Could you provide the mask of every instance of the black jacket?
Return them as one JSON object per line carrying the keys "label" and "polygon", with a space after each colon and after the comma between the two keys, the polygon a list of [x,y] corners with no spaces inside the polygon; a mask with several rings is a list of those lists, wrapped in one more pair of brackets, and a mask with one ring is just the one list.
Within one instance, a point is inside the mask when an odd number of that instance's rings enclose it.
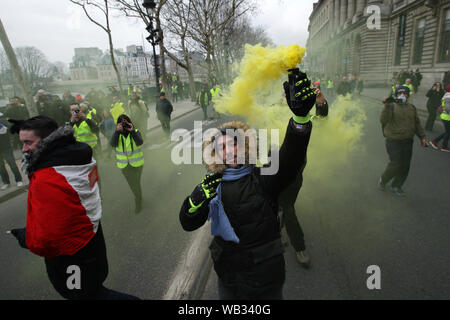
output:
{"label": "black jacket", "polygon": [[170,116],[173,111],[173,107],[169,100],[166,99],[162,100],[161,99],[157,101],[156,108],[156,112],[158,116],[162,115],[170,117]]}
{"label": "black jacket", "polygon": [[426,96],[428,97],[427,106],[430,109],[436,109],[436,110],[441,106],[443,95],[444,97],[445,92],[444,90],[438,91],[430,89],[427,94]]}
{"label": "black jacket", "polygon": [[[251,174],[236,181],[222,183],[222,201],[229,220],[240,240],[239,244],[228,242],[219,237],[215,237],[210,247],[215,269],[220,279],[228,286],[234,287],[237,295],[243,299],[253,299],[271,288],[281,286],[285,279],[285,265],[281,241],[277,199],[281,192],[299,175],[302,165],[305,161],[312,126],[311,122],[300,131],[292,120],[289,124],[284,142],[280,150],[279,170],[277,174],[272,176],[265,176],[260,174],[260,169],[255,168]],[[183,203],[180,213],[180,222],[185,231],[193,231],[204,225],[208,217],[209,209],[206,205],[193,214],[188,213],[190,206],[188,197]]]}

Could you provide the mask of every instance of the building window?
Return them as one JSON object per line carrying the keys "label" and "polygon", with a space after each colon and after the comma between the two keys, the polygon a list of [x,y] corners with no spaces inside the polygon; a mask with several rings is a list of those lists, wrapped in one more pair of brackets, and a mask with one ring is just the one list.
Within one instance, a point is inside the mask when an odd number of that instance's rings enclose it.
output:
{"label": "building window", "polygon": [[394,64],[396,65],[400,65],[401,63],[402,48],[403,48],[405,43],[406,27],[406,14],[404,14],[400,16],[397,44],[396,47],[395,59]]}
{"label": "building window", "polygon": [[423,49],[424,42],[425,24],[425,18],[419,20],[416,33],[415,43],[414,47],[413,64],[420,64],[422,63]]}
{"label": "building window", "polygon": [[447,9],[446,11],[444,24],[443,26],[440,43],[441,43],[440,57],[439,61],[442,62],[450,62],[450,9]]}

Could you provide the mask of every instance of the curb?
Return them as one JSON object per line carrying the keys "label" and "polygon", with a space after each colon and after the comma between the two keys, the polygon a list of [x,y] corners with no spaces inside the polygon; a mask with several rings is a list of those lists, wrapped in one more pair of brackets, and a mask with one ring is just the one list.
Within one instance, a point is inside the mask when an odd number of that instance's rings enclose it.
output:
{"label": "curb", "polygon": [[[176,117],[170,120],[172,121],[176,120],[180,118],[190,114],[201,109],[201,107],[198,107],[191,110],[186,112],[186,113],[181,114]],[[150,128],[147,130],[147,134],[151,132],[156,130],[157,129],[161,128],[161,124],[154,126]]]}
{"label": "curb", "polygon": [[24,186],[16,188],[16,189],[1,196],[0,197],[0,204],[9,200],[25,192],[27,192],[28,188],[28,185],[24,185]]}
{"label": "curb", "polygon": [[191,245],[188,247],[183,255],[184,257],[178,266],[162,300],[199,300],[202,296],[208,281],[213,264],[210,257],[209,246],[213,238],[210,232],[210,225],[207,223],[200,229],[196,233],[190,241]]}

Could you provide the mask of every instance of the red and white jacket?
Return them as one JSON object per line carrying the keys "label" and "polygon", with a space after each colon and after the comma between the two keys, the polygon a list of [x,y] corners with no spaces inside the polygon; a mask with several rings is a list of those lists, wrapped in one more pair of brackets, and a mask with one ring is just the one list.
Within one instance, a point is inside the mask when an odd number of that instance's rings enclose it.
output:
{"label": "red and white jacket", "polygon": [[46,166],[31,173],[28,196],[26,233],[26,244],[30,251],[46,258],[51,258],[62,255],[73,255],[82,248],[92,239],[96,232],[102,215],[101,201],[98,184],[97,166],[95,160],[90,157],[90,163],[82,165],[66,165]]}
{"label": "red and white jacket", "polygon": [[38,255],[50,258],[62,255],[72,255],[85,246],[96,233],[102,213],[98,184],[97,169],[95,159],[90,164],[82,166],[70,166],[50,167],[36,171],[31,177],[28,196],[26,235],[26,243],[29,250]]}

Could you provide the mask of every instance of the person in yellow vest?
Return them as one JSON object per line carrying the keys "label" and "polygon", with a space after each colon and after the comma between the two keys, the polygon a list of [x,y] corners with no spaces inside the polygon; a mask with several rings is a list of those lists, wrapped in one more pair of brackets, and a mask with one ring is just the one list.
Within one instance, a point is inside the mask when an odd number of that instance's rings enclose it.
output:
{"label": "person in yellow vest", "polygon": [[129,117],[125,115],[120,115],[116,126],[116,130],[111,139],[110,144],[116,151],[116,160],[117,166],[121,171],[128,183],[135,198],[135,213],[138,214],[142,211],[142,198],[141,179],[144,163],[144,155],[141,147],[143,144],[143,140],[140,132],[137,130]]}
{"label": "person in yellow vest", "polygon": [[145,103],[136,92],[133,92],[128,103],[126,113],[131,118],[135,119],[136,127],[140,130],[145,133],[147,130],[147,124],[149,116],[147,107]]}
{"label": "person in yellow vest", "polygon": [[211,102],[211,93],[207,91],[205,87],[202,87],[198,97],[198,102],[197,100],[198,105],[200,105],[202,109],[204,114],[204,119],[202,120],[207,120],[208,118],[207,109]]}
{"label": "person in yellow vest", "polygon": [[211,104],[214,116],[216,118],[220,119],[220,114],[216,111],[215,106],[219,97],[221,96],[221,89],[215,84],[214,84],[210,91],[211,97]]}
{"label": "person in yellow vest", "polygon": [[407,87],[411,90],[410,91],[409,103],[414,104],[414,88],[412,82],[412,80],[408,78],[408,79],[405,80],[405,84],[403,84],[403,86]]}
{"label": "person in yellow vest", "polygon": [[86,110],[80,108],[80,105],[76,104],[72,104],[70,107],[71,117],[69,125],[73,127],[74,131],[74,136],[78,142],[82,142],[87,144],[94,150],[98,142],[98,127],[96,123],[92,119],[88,119],[86,113],[85,115]]}
{"label": "person in yellow vest", "polygon": [[120,100],[118,96],[114,96],[113,99],[113,103],[111,106],[110,112],[114,120],[115,124],[117,124],[118,119],[120,115],[125,114],[126,114],[123,104]]}
{"label": "person in yellow vest", "polygon": [[444,124],[445,132],[431,141],[429,145],[438,151],[438,143],[443,139],[443,147],[440,151],[446,152],[450,152],[448,145],[450,138],[450,85],[447,85],[446,89],[446,93],[442,100],[442,112],[440,117]]}
{"label": "person in yellow vest", "polygon": [[172,92],[173,103],[174,102],[175,104],[178,100],[178,90],[179,88],[177,83],[173,83],[171,88]]}

